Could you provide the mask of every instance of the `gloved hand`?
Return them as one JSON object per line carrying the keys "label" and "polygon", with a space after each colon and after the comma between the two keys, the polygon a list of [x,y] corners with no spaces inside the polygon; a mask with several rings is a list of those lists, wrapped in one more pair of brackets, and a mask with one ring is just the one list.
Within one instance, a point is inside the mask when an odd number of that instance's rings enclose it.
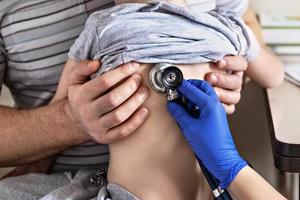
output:
{"label": "gloved hand", "polygon": [[198,80],[190,80],[188,81],[184,80],[178,89],[182,95],[186,97],[190,103],[198,106],[201,114],[196,118],[191,116],[185,109],[184,107],[177,103],[173,102],[168,102],[168,109],[179,125],[182,132],[195,154],[203,163],[206,168],[220,181],[220,185],[222,189],[227,188],[242,168],[244,168],[247,164],[240,156],[235,146],[230,132],[226,115],[224,108],[220,102],[214,90],[207,82]]}

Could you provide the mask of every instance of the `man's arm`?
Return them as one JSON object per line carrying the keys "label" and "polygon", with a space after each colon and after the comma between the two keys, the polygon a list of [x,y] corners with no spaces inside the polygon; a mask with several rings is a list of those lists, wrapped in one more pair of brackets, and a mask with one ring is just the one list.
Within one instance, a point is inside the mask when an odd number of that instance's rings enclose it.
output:
{"label": "man's arm", "polygon": [[[128,99],[134,100],[132,96],[138,97],[142,94],[136,92],[140,89],[141,81],[131,77],[139,68],[131,64],[126,64],[116,69],[106,73],[106,77],[101,77],[94,79],[89,85],[86,82],[89,76],[99,69],[99,64],[84,62],[79,65],[67,63],[65,69],[71,69],[69,74],[64,72],[62,77],[65,87],[60,87],[53,103],[47,106],[29,110],[19,110],[12,108],[0,107],[0,166],[7,166],[23,164],[38,160],[59,152],[68,147],[79,144],[91,139],[99,143],[108,143],[122,138],[128,135],[141,125],[146,118],[148,113],[147,110],[138,108],[127,104],[122,105],[128,108],[124,114],[124,110],[117,109],[119,105]],[[96,105],[100,111],[87,114],[77,106],[70,106],[70,104],[75,105],[83,104],[84,108]],[[108,116],[127,116],[126,119],[112,118],[104,124],[92,119],[101,119]],[[68,84],[73,85],[72,96],[72,100],[65,99]],[[121,84],[115,89],[107,94],[104,93],[127,78],[128,80]],[[123,93],[119,94],[117,90],[119,87],[123,87]],[[100,129],[91,131],[93,130],[89,127],[96,127]],[[146,98],[138,98],[141,103]],[[80,118],[71,113],[79,113]],[[132,117],[127,114],[136,112]],[[101,113],[101,109],[108,111],[105,113]],[[68,82],[67,76],[73,77]],[[93,95],[93,99],[85,98]]]}
{"label": "man's arm", "polygon": [[71,119],[64,113],[64,105],[67,101],[63,101],[52,105],[30,110],[19,110],[12,108],[0,107],[0,124],[1,122],[0,131],[1,144],[0,147],[0,166],[10,166],[33,161],[57,153],[67,147],[81,143],[87,140],[87,136],[81,131],[73,125]]}

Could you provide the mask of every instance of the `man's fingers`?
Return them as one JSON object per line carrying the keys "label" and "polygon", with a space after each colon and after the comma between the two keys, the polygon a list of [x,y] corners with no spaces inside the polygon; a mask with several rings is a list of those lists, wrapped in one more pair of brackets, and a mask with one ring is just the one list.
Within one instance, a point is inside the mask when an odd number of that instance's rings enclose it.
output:
{"label": "man's fingers", "polygon": [[211,63],[211,66],[216,67],[214,68],[225,69],[227,64],[226,60],[223,59],[217,62]]}
{"label": "man's fingers", "polygon": [[100,97],[94,102],[93,107],[94,114],[99,116],[103,114],[112,110],[120,105],[124,102],[132,95],[133,95],[140,86],[142,83],[142,79],[140,75],[134,74],[127,81],[105,95]]}
{"label": "man's fingers", "polygon": [[245,71],[247,68],[248,64],[245,58],[241,56],[226,56],[221,60],[217,62],[212,64],[213,66],[218,68],[221,69],[232,71]]}
{"label": "man's fingers", "polygon": [[234,113],[235,111],[235,105],[233,104],[230,105],[224,104],[223,105],[227,114],[229,114],[229,115]]}
{"label": "man's fingers", "polygon": [[226,74],[214,72],[213,72],[206,74],[205,79],[206,80],[214,86],[216,87],[220,87],[226,89],[233,90],[237,90],[241,88],[242,84],[242,77],[236,74]]}
{"label": "man's fingers", "polygon": [[243,76],[244,78],[244,72],[242,71],[240,72],[234,72],[233,75],[237,75],[236,76],[241,78],[241,82],[242,82],[241,86],[237,89],[235,90],[240,92],[242,89],[242,88],[244,81]]}
{"label": "man's fingers", "polygon": [[126,137],[132,133],[143,124],[143,122],[147,119],[149,112],[146,108],[139,108],[130,118],[119,126],[116,127],[109,130],[101,140],[101,143],[109,144],[110,143],[118,141]]}
{"label": "man's fingers", "polygon": [[83,91],[87,91],[87,95],[86,98],[91,99],[95,99],[101,95],[105,92],[113,87],[125,79],[137,72],[138,72],[139,68],[139,64],[137,63],[126,63],[117,68],[107,72],[91,80],[83,85],[82,89]]}
{"label": "man's fingers", "polygon": [[226,66],[225,69],[233,71],[244,71],[246,70],[248,65],[247,61],[244,57],[240,56],[227,56],[223,58],[226,62]]}
{"label": "man's fingers", "polygon": [[100,62],[97,60],[93,60],[95,61],[84,61],[80,62],[80,64],[74,68],[69,77],[69,83],[70,85],[81,84],[85,82],[89,79],[89,77],[97,71],[100,67]]}
{"label": "man's fingers", "polygon": [[221,102],[227,104],[236,104],[240,101],[241,95],[239,91],[232,91],[216,87],[215,90]]}
{"label": "man's fingers", "polygon": [[143,86],[138,89],[136,93],[125,102],[114,110],[102,116],[99,120],[107,129],[110,129],[114,127],[119,125],[128,119],[145,101],[148,98],[149,94],[149,89]]}

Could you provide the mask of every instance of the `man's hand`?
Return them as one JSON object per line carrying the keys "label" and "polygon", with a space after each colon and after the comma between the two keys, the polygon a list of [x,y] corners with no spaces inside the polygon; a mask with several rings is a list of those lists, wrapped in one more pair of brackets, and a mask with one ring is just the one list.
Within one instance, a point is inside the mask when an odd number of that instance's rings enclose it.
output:
{"label": "man's hand", "polygon": [[228,114],[232,114],[235,110],[235,105],[240,101],[241,95],[240,93],[242,88],[243,78],[244,71],[247,69],[247,62],[244,57],[238,56],[227,56],[222,60],[216,63],[212,64],[214,68],[215,67],[226,70],[232,72],[226,74],[219,72],[213,72],[206,74],[205,79],[207,81],[213,85],[216,92],[220,100],[223,104],[227,113]]}
{"label": "man's hand", "polygon": [[[0,136],[1,140],[0,144],[0,167],[13,166],[31,163],[36,161],[58,153],[72,146],[80,144],[91,139],[101,143],[108,143],[122,138],[130,134],[141,125],[148,115],[148,110],[145,108],[139,108],[148,96],[148,91],[145,87],[141,86],[142,81],[140,75],[134,75],[138,70],[138,66],[131,64],[126,64],[114,70],[108,72],[102,76],[89,81],[89,77],[99,69],[100,65],[98,61],[90,62],[86,61],[81,63],[67,63],[64,70],[60,83],[59,89],[53,100],[51,105],[30,109],[17,109],[0,106]],[[66,94],[69,89],[69,95]],[[124,83],[120,84],[124,79]],[[13,143],[14,148],[11,147]]]}
{"label": "man's hand", "polygon": [[92,140],[98,143],[110,143],[121,139],[129,135],[141,125],[148,115],[148,109],[141,107],[149,95],[148,89],[142,85],[142,77],[136,73],[139,71],[139,64],[135,63],[127,63],[100,76],[94,79],[89,80],[90,75],[94,74],[98,70],[100,65],[98,61],[93,61],[88,63],[82,63],[73,70],[69,76],[68,102],[66,105],[66,110],[72,120],[82,128]]}

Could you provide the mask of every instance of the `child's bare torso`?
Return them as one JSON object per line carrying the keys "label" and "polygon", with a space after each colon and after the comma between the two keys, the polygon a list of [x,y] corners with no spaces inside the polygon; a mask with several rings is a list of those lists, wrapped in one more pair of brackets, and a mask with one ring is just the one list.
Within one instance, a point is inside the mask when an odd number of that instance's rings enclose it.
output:
{"label": "child's bare torso", "polygon": [[[148,200],[172,199],[185,200],[202,199],[200,200],[210,199],[211,195],[208,187],[195,158],[193,153],[183,137],[178,126],[168,113],[166,106],[166,98],[164,94],[160,94],[151,89],[148,82],[148,75],[151,65],[142,63],[140,73],[143,78],[144,84],[150,88],[150,96],[144,105],[150,110],[150,115],[146,121],[137,131],[127,138],[121,141],[109,145],[110,151],[110,162],[108,174],[108,182],[119,184],[143,200]],[[189,65],[179,66],[183,73],[185,79],[203,79],[204,75],[211,70],[208,64],[198,64],[196,65]]]}

